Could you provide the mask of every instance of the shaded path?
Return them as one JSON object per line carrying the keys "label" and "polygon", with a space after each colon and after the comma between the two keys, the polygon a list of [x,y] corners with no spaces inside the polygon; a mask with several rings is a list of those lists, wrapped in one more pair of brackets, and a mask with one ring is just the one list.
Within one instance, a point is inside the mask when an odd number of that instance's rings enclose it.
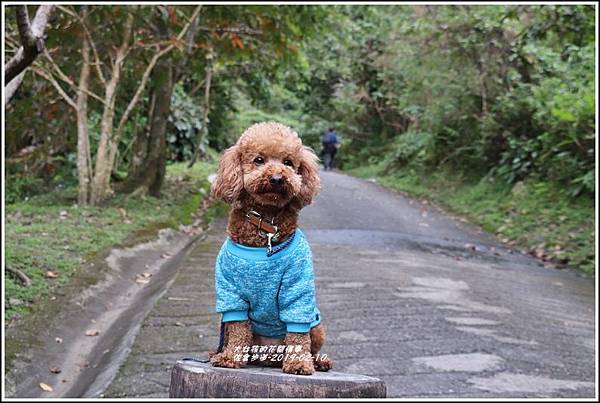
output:
{"label": "shaded path", "polygon": [[[387,382],[389,397],[429,396],[480,397],[560,396],[594,397],[595,319],[593,281],[568,270],[546,269],[532,258],[508,251],[490,236],[440,214],[430,207],[368,182],[331,172],[322,172],[323,190],[316,203],[303,211],[301,225],[313,248],[317,281],[317,300],[330,336],[324,349],[337,363],[336,370],[378,376]],[[216,224],[205,241],[193,251],[170,288],[145,320],[128,359],[105,396],[167,396],[171,364],[181,357],[206,351],[217,343],[218,316],[214,314],[213,263],[224,236],[224,221]]]}

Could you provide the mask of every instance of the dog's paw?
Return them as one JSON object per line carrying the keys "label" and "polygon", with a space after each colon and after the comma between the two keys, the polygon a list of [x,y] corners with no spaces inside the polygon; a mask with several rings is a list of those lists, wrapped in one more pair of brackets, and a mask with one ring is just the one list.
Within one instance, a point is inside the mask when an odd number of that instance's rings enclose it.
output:
{"label": "dog's paw", "polygon": [[326,372],[333,368],[333,361],[327,357],[319,356],[319,358],[313,357],[313,361],[316,371]]}
{"label": "dog's paw", "polygon": [[315,367],[312,360],[290,360],[283,363],[283,369],[282,367],[284,373],[300,375],[312,375],[315,371]]}
{"label": "dog's paw", "polygon": [[240,368],[244,367],[246,363],[241,360],[235,360],[234,355],[226,351],[214,354],[210,357],[210,361],[212,365],[217,367],[234,368]]}

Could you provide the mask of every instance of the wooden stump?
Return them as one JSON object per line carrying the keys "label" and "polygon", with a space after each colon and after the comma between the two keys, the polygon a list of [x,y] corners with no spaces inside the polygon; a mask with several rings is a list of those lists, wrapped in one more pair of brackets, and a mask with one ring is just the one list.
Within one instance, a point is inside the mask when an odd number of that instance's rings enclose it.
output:
{"label": "wooden stump", "polygon": [[278,368],[251,366],[241,369],[231,369],[214,367],[209,363],[184,360],[179,360],[171,372],[170,397],[181,398],[223,398],[227,397],[264,398],[286,397],[293,398],[303,397],[310,398],[330,398],[339,397],[362,398],[386,398],[386,385],[381,379],[366,376],[332,371],[326,372],[316,372],[311,376],[285,374]]}

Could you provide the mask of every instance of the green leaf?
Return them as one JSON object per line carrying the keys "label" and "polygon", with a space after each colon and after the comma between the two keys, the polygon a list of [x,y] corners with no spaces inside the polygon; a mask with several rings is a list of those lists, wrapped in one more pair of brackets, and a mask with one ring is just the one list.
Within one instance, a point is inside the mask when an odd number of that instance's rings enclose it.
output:
{"label": "green leaf", "polygon": [[572,122],[576,121],[576,117],[569,111],[561,109],[556,108],[552,108],[551,111],[552,115],[564,121]]}

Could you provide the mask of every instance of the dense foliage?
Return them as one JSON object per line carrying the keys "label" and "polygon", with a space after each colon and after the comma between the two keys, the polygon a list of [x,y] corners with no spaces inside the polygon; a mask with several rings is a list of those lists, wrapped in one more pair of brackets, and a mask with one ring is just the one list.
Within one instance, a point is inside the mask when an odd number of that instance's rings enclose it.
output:
{"label": "dense foliage", "polygon": [[311,63],[304,75],[302,98],[305,111],[316,121],[323,120],[335,124],[344,136],[343,163],[347,168],[378,163],[383,158],[388,173],[407,166],[424,172],[447,167],[479,178],[488,174],[511,184],[530,178],[558,183],[566,187],[571,196],[594,193],[595,127],[595,82],[594,11],[592,6],[549,6],[467,6],[363,7],[349,6],[335,7],[330,14],[329,36],[308,42],[305,52]]}
{"label": "dense foliage", "polygon": [[[594,77],[595,73],[594,14],[591,5],[506,6],[353,6],[275,7],[258,6],[206,7],[202,12],[192,55],[174,54],[174,62],[182,65],[174,89],[166,139],[171,160],[189,160],[198,146],[222,149],[235,139],[244,124],[265,118],[282,119],[295,126],[310,145],[319,148],[319,136],[327,126],[334,124],[343,136],[342,166],[352,167],[377,163],[384,159],[387,173],[407,166],[425,171],[445,167],[479,176],[490,175],[511,184],[531,177],[563,184],[573,196],[594,193],[595,119]],[[38,144],[43,158],[58,157],[59,180],[73,179],[75,134],[73,117],[50,84],[33,75],[23,85],[14,104],[8,107],[7,152],[9,159],[25,146]],[[77,76],[79,44],[64,40],[77,34],[76,22],[64,12],[56,17],[49,32],[48,45],[68,75]],[[134,10],[140,25],[135,57],[125,66],[125,79],[120,98],[135,90],[152,34],[143,25],[152,9],[148,6]],[[124,7],[98,7],[90,16],[93,29],[106,37],[106,45],[98,44],[100,50],[118,40]],[[133,139],[146,130],[149,96],[145,94],[121,138],[119,169],[126,169]],[[208,138],[201,138],[207,48],[216,53],[208,123]],[[91,152],[95,154],[100,120],[98,105],[91,104],[90,125]],[[184,9],[171,8],[170,21],[175,27],[185,16]],[[27,187],[28,179],[14,181],[16,194]],[[26,169],[43,178],[43,163]],[[119,112],[126,106],[125,98],[115,106]],[[15,27],[10,24],[7,29],[15,35]]]}
{"label": "dense foliage", "polygon": [[[222,149],[236,137],[231,131],[231,120],[236,107],[232,94],[237,87],[252,100],[264,97],[278,70],[294,66],[300,54],[299,43],[317,30],[325,10],[318,7],[296,6],[181,6],[60,6],[48,25],[46,46],[48,50],[27,72],[25,79],[7,109],[6,129],[9,203],[34,194],[36,179],[46,179],[47,186],[37,188],[37,192],[45,192],[59,185],[74,186],[77,182],[78,128],[76,116],[68,101],[78,98],[77,80],[83,70],[82,44],[85,37],[92,45],[89,85],[86,117],[91,161],[98,161],[102,139],[116,142],[116,160],[106,159],[112,166],[111,180],[115,190],[126,191],[137,187],[119,187],[116,183],[132,172],[133,160],[148,157],[149,148],[142,140],[156,135],[159,129],[152,125],[153,115],[159,108],[153,91],[164,86],[156,82],[141,88],[142,78],[156,55],[170,46],[173,50],[161,57],[173,72],[173,90],[167,127],[163,137],[168,146],[166,158],[172,161],[189,160],[198,148],[205,157],[209,147]],[[7,39],[6,56],[10,56],[19,47],[19,38],[14,19],[14,7],[7,7]],[[114,108],[107,101],[110,81],[116,76]],[[128,45],[120,63],[115,63],[117,50]],[[138,102],[132,105],[133,95],[142,88]],[[196,8],[200,9],[197,20],[190,19]],[[157,72],[153,80],[168,71]],[[180,38],[176,35],[188,28]],[[121,70],[115,74],[116,64]],[[120,122],[129,113],[129,119]],[[50,174],[44,170],[51,166]]]}

